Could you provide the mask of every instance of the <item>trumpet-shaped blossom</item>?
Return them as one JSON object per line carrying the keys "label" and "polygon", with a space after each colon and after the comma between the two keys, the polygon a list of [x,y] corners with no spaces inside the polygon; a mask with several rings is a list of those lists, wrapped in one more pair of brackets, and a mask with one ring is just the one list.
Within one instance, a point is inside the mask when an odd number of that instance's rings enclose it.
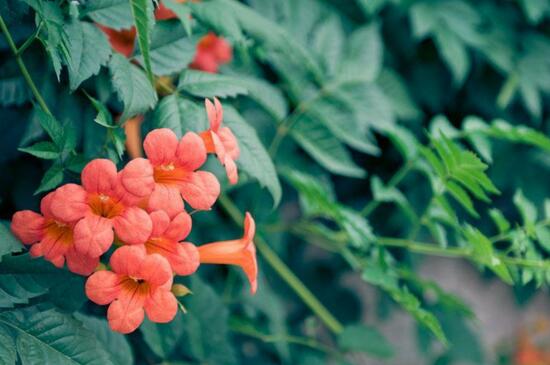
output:
{"label": "trumpet-shaped blossom", "polygon": [[177,313],[177,301],[171,290],[173,279],[172,271],[168,262],[165,258],[158,254],[147,255],[145,248],[140,246],[124,246],[117,249],[110,258],[110,265],[113,271],[103,270],[97,271],[88,278],[85,286],[86,294],[90,300],[100,305],[105,305],[109,304],[107,316],[110,327],[115,331],[126,334],[136,330],[144,319],[144,313],[152,322],[163,323],[171,321]]}
{"label": "trumpet-shaped blossom", "polygon": [[106,159],[96,159],[87,164],[81,173],[82,186],[74,184],[67,184],[57,189],[53,195],[51,203],[51,212],[58,220],[75,223],[73,236],[76,250],[85,256],[98,257],[108,250],[114,240],[113,230],[121,240],[128,244],[143,244],[148,238],[152,231],[152,223],[148,214],[136,206],[140,198],[128,193],[122,185],[114,163]]}
{"label": "trumpet-shaped blossom", "polygon": [[238,176],[237,167],[235,162],[239,157],[240,151],[236,137],[228,127],[222,127],[223,115],[223,109],[221,104],[217,98],[214,98],[214,103],[207,99],[205,101],[205,106],[210,124],[210,128],[206,131],[202,132],[201,136],[205,144],[208,153],[215,153],[221,163],[225,168],[230,184],[236,184],[238,180]]}
{"label": "trumpet-shaped blossom", "polygon": [[166,258],[175,274],[182,275],[189,275],[195,272],[199,265],[199,255],[196,246],[188,242],[179,242],[186,238],[191,230],[192,223],[190,215],[183,211],[172,219],[163,211],[159,210],[149,214],[153,223],[153,230],[151,236],[144,244],[147,254],[158,254]]}
{"label": "trumpet-shaped blossom", "polygon": [[31,256],[36,257],[43,257],[58,267],[63,267],[65,260],[70,271],[81,275],[90,275],[99,263],[99,258],[83,255],[77,252],[75,248],[73,235],[74,223],[67,222],[56,219],[51,211],[51,202],[53,193],[50,193],[42,199],[40,209],[42,214],[27,210],[20,211],[15,213],[12,220],[11,228],[15,235],[26,245],[32,245],[30,252]]}
{"label": "trumpet-shaped blossom", "polygon": [[184,210],[182,198],[194,209],[209,210],[218,197],[220,192],[219,182],[211,172],[195,171],[202,166],[206,160],[206,150],[203,142],[197,134],[189,132],[178,141],[174,132],[169,129],[164,128],[151,131],[144,140],[144,150],[148,159],[138,158],[130,161],[121,172],[121,180],[125,189],[132,194],[138,196],[149,196],[147,204],[149,211],[164,210],[171,218]]}
{"label": "trumpet-shaped blossom", "polygon": [[198,247],[201,264],[226,264],[240,266],[245,273],[251,285],[251,292],[255,294],[257,287],[257,272],[256,249],[253,241],[255,234],[255,223],[251,215],[247,212],[245,217],[244,226],[244,236],[240,239],[232,240],[209,243]]}
{"label": "trumpet-shaped blossom", "polygon": [[220,65],[225,64],[231,61],[233,56],[232,47],[224,38],[220,37],[210,31],[209,33],[201,38],[198,43],[194,59],[190,65],[190,68],[212,73],[217,73]]}

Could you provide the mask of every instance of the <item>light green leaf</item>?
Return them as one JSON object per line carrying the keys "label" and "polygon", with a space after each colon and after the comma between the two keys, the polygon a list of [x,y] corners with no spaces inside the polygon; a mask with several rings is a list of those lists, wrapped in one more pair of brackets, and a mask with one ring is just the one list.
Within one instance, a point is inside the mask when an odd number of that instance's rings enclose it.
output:
{"label": "light green leaf", "polygon": [[383,47],[378,24],[374,23],[361,27],[352,33],[349,39],[340,69],[338,78],[343,79],[360,79],[366,81],[372,81],[376,79],[381,70],[383,57]]}
{"label": "light green leaf", "polygon": [[172,94],[163,98],[155,110],[153,118],[154,128],[168,128],[174,131],[180,139],[187,131],[200,132],[208,129],[209,124],[204,106],[200,104],[181,97],[176,94]]}
{"label": "light green leaf", "polygon": [[154,81],[150,55],[151,32],[155,23],[153,13],[153,3],[149,0],[130,0],[132,14],[137,33],[137,39],[141,53],[143,56],[143,64],[144,62],[147,77],[152,85]]}
{"label": "light green leaf", "polygon": [[94,0],[84,2],[80,11],[81,16],[88,16],[95,22],[116,30],[125,29],[129,29],[135,24],[132,15],[132,11],[128,0]]}
{"label": "light green leaf", "polygon": [[299,145],[318,163],[332,173],[339,175],[358,178],[364,177],[367,173],[354,163],[349,153],[344,146],[332,133],[329,129],[318,121],[305,116],[297,121],[293,126],[290,133]]}
{"label": "light green leaf", "polygon": [[[196,52],[195,42],[190,38],[185,36],[185,32],[180,23],[176,21],[163,21],[156,24],[151,35],[150,56],[152,69],[155,75],[167,75],[179,72],[188,66],[192,60]],[[137,59],[140,64],[144,65],[144,60],[141,51],[137,53]]]}
{"label": "light green leaf", "polygon": [[523,223],[526,227],[529,233],[532,233],[534,228],[535,223],[537,220],[537,209],[535,205],[530,201],[526,198],[521,190],[517,190],[514,195],[513,200],[514,204],[520,213]]}
{"label": "light green leaf", "polygon": [[466,47],[459,38],[459,37],[445,27],[441,27],[439,31],[435,35],[435,41],[439,52],[440,52],[443,59],[449,67],[451,71],[455,85],[460,86],[464,81],[471,67],[469,58]]}
{"label": "light green leaf", "polygon": [[114,365],[109,356],[95,336],[67,314],[63,314],[52,309],[38,312],[33,308],[4,312],[0,314],[0,333],[8,333],[15,339],[17,352],[22,364],[26,365],[37,364],[82,365]]}
{"label": "light green leaf", "polygon": [[234,108],[230,107],[224,106],[224,124],[230,128],[236,137],[238,142],[241,153],[237,163],[238,167],[252,178],[257,180],[261,186],[268,189],[273,199],[274,207],[278,205],[282,196],[282,189],[273,162],[258,137],[255,130],[242,118]]}
{"label": "light green leaf", "polygon": [[73,91],[84,81],[90,77],[97,74],[102,66],[106,65],[112,52],[111,47],[105,34],[95,26],[90,23],[74,20],[65,25],[65,30],[68,35],[69,43],[69,52],[70,56],[67,63],[69,74],[70,88]]}
{"label": "light green leaf", "polygon": [[124,105],[124,111],[119,121],[123,122],[132,117],[141,114],[154,107],[157,101],[157,96],[151,85],[141,70],[119,54],[113,54],[109,66],[113,84],[115,89]]}
{"label": "light green leaf", "polygon": [[22,152],[28,153],[36,157],[44,159],[55,159],[59,157],[60,153],[57,146],[51,142],[39,142],[35,144],[28,147],[22,147],[17,149]]}
{"label": "light green leaf", "polygon": [[374,327],[370,326],[357,324],[346,326],[343,331],[338,337],[338,344],[344,351],[363,352],[372,356],[380,358],[391,358],[394,354],[394,349],[390,342]]}
{"label": "light green leaf", "polygon": [[484,265],[496,274],[506,283],[511,285],[513,284],[513,280],[506,266],[501,259],[496,256],[491,241],[477,229],[471,226],[467,226],[463,231],[464,237],[467,241],[474,251],[473,258],[480,263]]}
{"label": "light green leaf", "polygon": [[489,214],[491,218],[497,227],[500,234],[508,231],[511,227],[510,223],[508,221],[504,216],[501,211],[495,208],[493,208],[489,210]]}
{"label": "light green leaf", "polygon": [[233,97],[242,94],[247,94],[248,90],[240,84],[239,80],[230,76],[223,75],[191,70],[186,70],[180,77],[178,85],[178,89],[182,90],[198,97]]}
{"label": "light green leaf", "polygon": [[134,357],[130,346],[124,335],[115,332],[110,328],[106,319],[78,313],[76,313],[75,318],[83,324],[83,327],[93,333],[93,334],[102,345],[103,349],[107,351],[113,364],[120,365],[134,365]]}

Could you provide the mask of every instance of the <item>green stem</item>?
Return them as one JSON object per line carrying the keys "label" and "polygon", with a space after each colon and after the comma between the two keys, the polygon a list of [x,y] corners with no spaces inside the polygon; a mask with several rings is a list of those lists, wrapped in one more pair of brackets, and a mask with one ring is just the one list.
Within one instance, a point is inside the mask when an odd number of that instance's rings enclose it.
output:
{"label": "green stem", "polygon": [[[256,234],[255,243],[259,252],[265,260],[275,271],[291,288],[302,300],[323,322],[333,333],[338,334],[343,331],[343,326],[301,281],[279,257],[276,252],[272,250],[268,244],[260,235]],[[225,195],[220,195],[219,202],[224,209],[238,225],[242,225],[245,218],[236,205]]]}
{"label": "green stem", "polygon": [[19,56],[23,54],[28,47],[36,40],[42,29],[44,23],[41,21],[38,26],[34,33],[21,45],[17,51],[17,55]]}
{"label": "green stem", "polygon": [[37,101],[40,106],[45,113],[52,115],[52,114],[42,96],[38,90],[28,71],[28,70],[21,57],[20,51],[18,50],[10,33],[6,25],[2,16],[0,14],[0,28],[4,34],[9,45],[15,57],[16,61],[25,80],[30,89]]}
{"label": "green stem", "polygon": [[[403,165],[400,168],[390,179],[387,184],[387,188],[392,188],[397,186],[405,177],[412,169],[414,165],[414,160],[409,160]],[[361,216],[366,217],[370,215],[382,202],[377,200],[372,199],[360,212]]]}
{"label": "green stem", "polygon": [[270,343],[283,342],[307,347],[336,357],[340,358],[343,356],[338,351],[324,344],[323,344],[312,338],[289,335],[274,335],[261,333],[252,328],[248,328],[230,323],[230,330],[237,333],[258,339],[266,343]]}

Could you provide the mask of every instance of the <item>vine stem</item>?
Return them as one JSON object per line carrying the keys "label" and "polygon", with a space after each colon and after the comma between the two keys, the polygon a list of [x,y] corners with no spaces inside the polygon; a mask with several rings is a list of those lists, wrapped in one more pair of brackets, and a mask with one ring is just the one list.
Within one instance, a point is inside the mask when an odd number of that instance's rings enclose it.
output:
{"label": "vine stem", "polygon": [[[402,165],[390,179],[387,184],[387,188],[392,188],[397,186],[407,175],[412,169],[414,165],[414,160],[412,159],[407,161],[404,165]],[[382,202],[378,200],[372,199],[360,212],[360,216],[366,217],[370,215]]]}
{"label": "vine stem", "polygon": [[237,333],[258,339],[266,343],[286,342],[286,343],[304,346],[333,356],[339,358],[344,357],[338,351],[324,344],[319,342],[314,338],[289,335],[275,335],[262,333],[252,328],[248,328],[237,324],[230,323],[230,330]]}
{"label": "vine stem", "polygon": [[[4,34],[9,45],[14,55],[19,68],[27,84],[31,90],[38,103],[44,112],[51,116],[53,116],[42,96],[36,86],[30,75],[26,66],[22,59],[21,54],[22,52],[17,48],[13,39],[6,25],[2,16],[0,14],[0,28]],[[25,41],[24,45],[28,43]]]}
{"label": "vine stem", "polygon": [[[291,288],[300,298],[321,320],[333,333],[338,334],[343,331],[343,326],[332,314],[315,296],[302,282],[271,248],[265,240],[260,235],[256,234],[255,245],[259,252],[265,260],[275,271]],[[230,198],[222,194],[218,200],[220,204],[236,224],[242,226],[244,218],[243,214],[231,200]]]}
{"label": "vine stem", "polygon": [[[376,241],[379,245],[404,248],[412,252],[444,257],[455,257],[468,258],[476,262],[476,258],[473,250],[469,248],[451,247],[444,248],[432,244],[405,239],[386,237],[378,237]],[[510,265],[534,268],[550,269],[550,261],[546,260],[540,261],[507,256],[500,254],[495,255],[503,262]]]}

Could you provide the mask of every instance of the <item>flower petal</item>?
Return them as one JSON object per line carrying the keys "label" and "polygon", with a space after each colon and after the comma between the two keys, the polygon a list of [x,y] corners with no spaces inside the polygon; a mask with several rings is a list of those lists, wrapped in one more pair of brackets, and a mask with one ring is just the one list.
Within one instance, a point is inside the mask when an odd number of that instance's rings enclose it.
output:
{"label": "flower petal", "polygon": [[115,250],[113,254],[110,259],[110,264],[114,272],[120,275],[128,275],[136,278],[139,274],[141,265],[146,256],[145,248],[141,245],[135,245],[133,246],[123,246]]}
{"label": "flower petal", "polygon": [[198,250],[196,246],[191,243],[187,242],[177,243],[177,254],[171,261],[172,268],[176,274],[181,275],[190,275],[194,273],[198,268],[200,264],[200,260]]}
{"label": "flower petal", "polygon": [[43,216],[35,212],[29,210],[17,211],[13,216],[11,224],[11,230],[18,239],[25,244],[31,244],[40,241],[43,236],[43,232],[45,224],[45,220]]}
{"label": "flower petal", "polygon": [[155,188],[148,201],[148,211],[164,210],[170,217],[176,215],[184,210],[184,206],[182,198],[180,192],[176,186],[165,185],[163,184],[156,184]]}
{"label": "flower petal", "polygon": [[107,312],[107,318],[111,329],[117,332],[124,334],[130,333],[137,329],[142,322],[144,318],[143,302],[140,296],[137,295],[132,297],[128,296],[125,296],[114,301],[110,305]]}
{"label": "flower petal", "polygon": [[109,249],[114,240],[113,227],[111,220],[96,215],[88,214],[75,225],[74,232],[74,244],[77,251],[83,255],[93,257],[99,257]]}
{"label": "flower petal", "polygon": [[75,222],[84,217],[89,210],[89,208],[87,200],[88,194],[82,186],[75,184],[66,184],[56,189],[54,194],[51,199],[50,208],[51,212],[57,220],[65,222]]}
{"label": "flower petal", "polygon": [[65,258],[63,255],[60,255],[55,257],[47,259],[49,261],[55,266],[58,268],[62,268],[64,266]]}
{"label": "flower petal", "polygon": [[186,238],[189,234],[191,230],[192,226],[192,220],[190,215],[186,212],[182,211],[171,220],[167,228],[164,233],[164,236],[175,241],[180,241]]}
{"label": "flower petal", "polygon": [[157,166],[170,163],[174,161],[178,144],[177,136],[175,134],[172,130],[165,128],[157,129],[152,131],[145,137],[144,144],[144,149],[148,158],[154,166]]}
{"label": "flower petal", "polygon": [[230,183],[234,185],[238,182],[238,174],[237,167],[234,161],[231,157],[227,156],[224,162],[224,164],[225,168],[228,179]]}
{"label": "flower petal", "polygon": [[237,139],[229,127],[221,127],[217,133],[224,147],[225,151],[233,160],[237,160],[240,155],[240,151]]}
{"label": "flower petal", "polygon": [[85,291],[88,298],[95,303],[101,305],[105,305],[110,303],[115,300],[121,291],[119,275],[111,271],[105,270],[101,270],[92,274],[87,280],[85,286]]}
{"label": "flower petal", "polygon": [[209,99],[205,99],[205,106],[210,123],[210,127],[215,133],[220,126],[223,119],[223,110],[221,104],[217,98],[214,98],[214,104]]}
{"label": "flower petal", "polygon": [[94,159],[85,166],[81,174],[82,184],[85,190],[90,193],[96,193],[111,194],[117,182],[117,169],[115,164],[111,160],[105,159]]}
{"label": "flower petal", "polygon": [[150,195],[155,187],[155,183],[153,173],[153,168],[150,162],[143,158],[135,158],[128,163],[120,173],[121,182],[124,188],[130,193],[139,197],[144,197]]}
{"label": "flower petal", "polygon": [[99,263],[99,257],[93,257],[85,256],[79,253],[73,248],[67,252],[65,256],[66,258],[68,269],[72,272],[81,275],[87,276],[94,272]]}
{"label": "flower petal", "polygon": [[192,208],[200,210],[209,210],[217,199],[220,193],[220,185],[216,177],[212,173],[204,171],[198,171],[192,173],[188,176],[186,181],[181,184],[180,189],[181,194],[185,201],[187,201]]}
{"label": "flower petal", "polygon": [[153,322],[159,323],[163,323],[170,322],[176,316],[178,307],[176,298],[175,298],[174,294],[167,290],[159,290],[154,291],[152,295],[148,298],[144,305],[145,311],[149,319]]}
{"label": "flower petal", "polygon": [[184,169],[188,171],[193,171],[199,168],[205,163],[207,156],[206,148],[202,139],[199,135],[193,132],[188,132],[183,136],[178,145],[176,155],[179,165]]}
{"label": "flower petal", "polygon": [[169,263],[166,258],[165,258],[159,254],[152,254],[146,256],[141,265],[140,271],[137,277],[139,277],[147,282],[151,285],[155,287],[161,286],[169,284],[171,286],[172,281],[173,277],[172,271]]}
{"label": "flower petal", "polygon": [[[162,210],[157,210],[149,214],[153,225],[153,229],[150,237],[158,237],[162,236],[170,224],[170,218],[167,213]],[[179,192],[178,195],[179,197]]]}
{"label": "flower petal", "polygon": [[42,250],[42,255],[48,260],[61,256],[64,256],[73,246],[73,242],[72,233],[67,230],[62,230],[56,229],[52,230],[48,229],[45,234],[41,242]]}
{"label": "flower petal", "polygon": [[51,211],[51,202],[56,191],[52,191],[42,198],[40,205],[40,210],[42,214],[45,218],[53,218],[54,216]]}
{"label": "flower petal", "polygon": [[116,235],[125,243],[131,245],[136,244],[142,244],[150,237],[152,230],[152,223],[148,214],[143,210],[137,207],[130,207],[125,209],[122,215],[118,216],[113,219],[113,223]]}

